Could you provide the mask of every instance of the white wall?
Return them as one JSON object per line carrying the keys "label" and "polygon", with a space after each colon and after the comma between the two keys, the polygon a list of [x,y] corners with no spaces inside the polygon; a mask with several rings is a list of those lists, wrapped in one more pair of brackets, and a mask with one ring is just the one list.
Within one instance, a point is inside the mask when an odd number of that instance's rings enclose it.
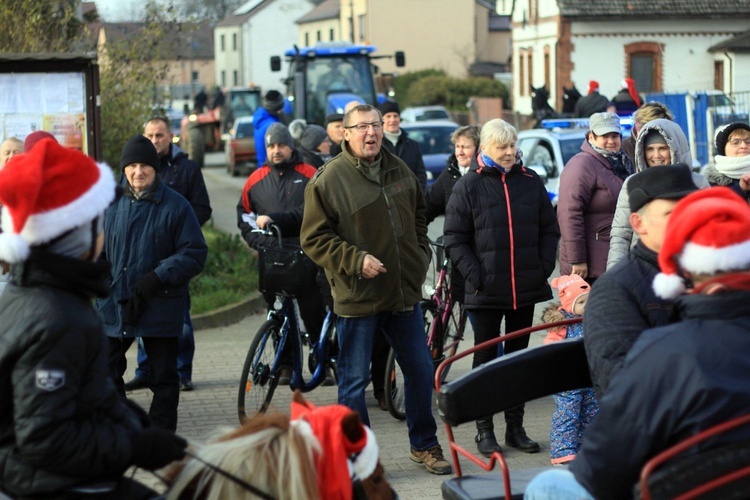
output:
{"label": "white wall", "polygon": [[[241,48],[241,34],[239,26],[222,26],[214,28],[214,44],[216,85],[228,87],[233,86],[233,72],[237,70],[238,76],[238,85],[245,85],[242,79]],[[235,33],[237,36],[237,49],[233,50],[232,40]],[[221,35],[224,35],[225,45],[223,52],[221,49]],[[224,83],[221,78],[222,70],[226,74]]]}
{"label": "white wall", "polygon": [[251,17],[243,26],[243,51],[245,84],[253,83],[261,88],[263,92],[273,89],[283,92],[284,88],[280,80],[287,76],[287,64],[282,64],[282,71],[274,73],[270,68],[270,57],[274,55],[282,56],[285,51],[292,48],[297,41],[298,33],[298,25],[294,22],[311,10],[315,6],[307,0],[276,0]]}
{"label": "white wall", "polygon": [[[529,85],[536,87],[544,86],[544,47],[549,45],[550,61],[550,97],[548,101],[553,108],[557,107],[555,90],[558,86],[556,79],[556,62],[555,57],[557,40],[558,36],[557,31],[558,23],[556,18],[547,16],[534,25],[528,24],[524,27],[513,28],[513,94],[514,110],[529,115],[532,111]],[[518,52],[523,49],[533,49],[531,79],[525,62],[525,58],[521,59]],[[520,64],[524,64],[523,82],[521,78]],[[518,13],[513,15],[515,21]]]}

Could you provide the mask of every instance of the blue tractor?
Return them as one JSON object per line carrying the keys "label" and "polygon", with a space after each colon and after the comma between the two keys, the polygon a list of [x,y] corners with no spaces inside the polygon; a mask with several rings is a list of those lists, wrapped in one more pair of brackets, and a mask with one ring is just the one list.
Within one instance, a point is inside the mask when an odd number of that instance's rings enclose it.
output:
{"label": "blue tractor", "polygon": [[[374,46],[341,42],[332,42],[304,48],[295,47],[284,54],[289,66],[288,76],[283,80],[287,88],[287,95],[291,105],[294,118],[303,118],[309,123],[323,124],[326,114],[343,113],[345,105],[352,101],[376,105],[385,99],[385,94],[379,93],[377,85],[379,69],[371,62],[375,59],[395,57],[396,67],[403,67],[405,63],[404,52],[398,51],[393,55],[373,55],[376,49]],[[271,71],[281,71],[281,57],[274,55],[271,59]]]}

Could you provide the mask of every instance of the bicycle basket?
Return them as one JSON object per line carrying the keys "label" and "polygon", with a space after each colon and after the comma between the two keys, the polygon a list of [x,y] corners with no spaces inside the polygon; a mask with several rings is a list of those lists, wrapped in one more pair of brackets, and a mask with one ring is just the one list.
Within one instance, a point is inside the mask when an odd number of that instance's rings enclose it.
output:
{"label": "bicycle basket", "polygon": [[259,277],[259,288],[261,292],[272,294],[282,293],[288,295],[295,296],[302,293],[306,286],[310,283],[309,276],[311,265],[299,246],[291,245],[286,245],[282,247],[276,246],[260,247],[258,251]]}

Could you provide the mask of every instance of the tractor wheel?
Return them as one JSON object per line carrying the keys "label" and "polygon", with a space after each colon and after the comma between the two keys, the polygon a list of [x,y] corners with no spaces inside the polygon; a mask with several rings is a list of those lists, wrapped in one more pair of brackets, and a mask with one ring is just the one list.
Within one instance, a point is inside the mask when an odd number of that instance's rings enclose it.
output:
{"label": "tractor wheel", "polygon": [[187,133],[188,137],[187,151],[189,158],[197,164],[199,168],[203,168],[204,164],[205,148],[205,141],[201,127],[197,126],[189,129]]}

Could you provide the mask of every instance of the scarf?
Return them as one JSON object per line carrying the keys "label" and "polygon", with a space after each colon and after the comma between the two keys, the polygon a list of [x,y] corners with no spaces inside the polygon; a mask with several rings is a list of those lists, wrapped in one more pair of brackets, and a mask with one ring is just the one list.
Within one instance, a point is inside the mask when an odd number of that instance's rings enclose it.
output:
{"label": "scarf", "polygon": [[750,155],[742,157],[729,157],[721,155],[715,155],[715,167],[718,172],[734,180],[739,180],[743,174],[750,173]]}
{"label": "scarf", "polygon": [[393,144],[394,148],[397,144],[400,137],[402,133],[401,129],[396,133],[391,133],[384,130],[384,136],[389,142]]}
{"label": "scarf", "polygon": [[613,152],[599,147],[589,141],[589,143],[593,150],[606,158],[609,163],[614,173],[623,180],[634,173],[634,171],[631,160],[621,149],[617,152]]}
{"label": "scarf", "polygon": [[[492,167],[504,173],[508,173],[505,168],[496,163],[488,156],[482,151],[480,151],[479,156],[484,164],[484,165]],[[516,157],[514,165],[522,165],[523,152],[518,148],[516,151]]]}

